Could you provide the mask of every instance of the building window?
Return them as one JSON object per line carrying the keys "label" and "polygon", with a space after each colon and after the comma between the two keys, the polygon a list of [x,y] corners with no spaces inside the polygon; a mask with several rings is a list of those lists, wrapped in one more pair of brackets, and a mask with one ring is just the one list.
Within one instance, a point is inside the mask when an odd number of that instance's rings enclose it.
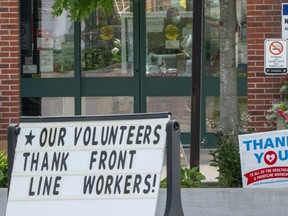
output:
{"label": "building window", "polygon": [[24,3],[21,3],[21,56],[22,66],[21,70],[23,78],[61,78],[74,77],[74,25],[67,16],[67,12],[65,12],[59,17],[53,17],[51,7],[53,2],[41,0],[42,1],[28,1]]}

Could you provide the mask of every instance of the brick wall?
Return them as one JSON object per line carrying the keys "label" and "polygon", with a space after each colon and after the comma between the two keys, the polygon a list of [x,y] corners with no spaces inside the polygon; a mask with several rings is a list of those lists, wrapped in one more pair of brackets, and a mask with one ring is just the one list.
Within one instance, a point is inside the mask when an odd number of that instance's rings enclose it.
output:
{"label": "brick wall", "polygon": [[20,63],[19,52],[19,10],[18,1],[10,0],[4,1],[0,0],[0,149],[6,148],[7,138],[7,128],[9,124],[14,123],[18,123],[20,114],[20,92],[19,67]]}
{"label": "brick wall", "polygon": [[252,122],[250,126],[259,130],[260,131],[265,131],[265,123],[267,123],[266,117],[267,111],[271,105],[271,100],[279,98],[279,90],[285,76],[265,75],[264,70],[264,40],[271,38],[281,38],[281,4],[288,2],[284,0],[247,0],[247,44],[248,66],[248,72],[247,76],[248,86],[248,111],[252,118]]}

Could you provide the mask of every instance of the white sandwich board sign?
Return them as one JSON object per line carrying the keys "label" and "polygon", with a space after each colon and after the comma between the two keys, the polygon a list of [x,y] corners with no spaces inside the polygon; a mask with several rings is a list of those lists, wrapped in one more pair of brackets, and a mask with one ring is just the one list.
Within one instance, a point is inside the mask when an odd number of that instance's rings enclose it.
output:
{"label": "white sandwich board sign", "polygon": [[288,187],[288,152],[287,148],[288,144],[288,130],[277,130],[277,131],[248,134],[238,136],[239,140],[240,157],[241,161],[243,188],[279,188]]}
{"label": "white sandwich board sign", "polygon": [[61,216],[66,215],[73,216],[86,215],[113,216],[117,215],[134,216],[142,216],[155,215],[166,139],[166,125],[170,118],[170,114],[143,118],[99,120],[64,121],[24,122],[19,124],[20,132],[17,138],[17,143],[7,206],[6,216],[17,216],[21,215],[32,216]]}

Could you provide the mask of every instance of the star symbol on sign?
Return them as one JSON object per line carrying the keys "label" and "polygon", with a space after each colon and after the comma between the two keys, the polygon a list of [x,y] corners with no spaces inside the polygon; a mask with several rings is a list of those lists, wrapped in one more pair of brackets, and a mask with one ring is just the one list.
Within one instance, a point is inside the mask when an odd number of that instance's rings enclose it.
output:
{"label": "star symbol on sign", "polygon": [[32,129],[29,134],[30,135],[25,135],[26,139],[27,139],[25,144],[26,146],[29,142],[30,145],[32,145],[32,140],[35,136],[36,135],[32,135]]}

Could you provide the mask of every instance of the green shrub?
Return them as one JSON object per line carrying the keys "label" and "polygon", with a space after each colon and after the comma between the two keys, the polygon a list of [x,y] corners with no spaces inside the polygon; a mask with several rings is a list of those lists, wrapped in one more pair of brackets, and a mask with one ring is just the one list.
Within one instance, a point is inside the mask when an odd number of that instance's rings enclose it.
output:
{"label": "green shrub", "polygon": [[[181,167],[180,174],[181,174],[180,177],[181,178],[180,185],[182,188],[187,188],[200,187],[204,187],[204,185],[201,181],[206,179],[204,175],[199,172],[197,167],[189,168],[185,168]],[[167,178],[164,178],[160,183],[160,187],[162,188],[166,188],[167,186]]]}
{"label": "green shrub", "polygon": [[0,187],[7,187],[8,185],[8,162],[7,155],[2,151],[0,151]]}
{"label": "green shrub", "polygon": [[239,134],[248,133],[250,132],[247,126],[250,121],[250,116],[247,114],[243,114],[238,122],[231,120],[235,127],[229,131],[224,131],[220,124],[210,119],[207,120],[207,124],[209,124],[209,127],[213,128],[217,137],[216,150],[211,153],[212,159],[210,162],[210,166],[218,168],[219,173],[219,177],[217,177],[219,185],[223,187],[242,187],[242,178],[240,156],[239,149],[238,136]]}
{"label": "green shrub", "polygon": [[242,180],[241,167],[239,150],[238,143],[234,142],[225,135],[222,135],[219,139],[218,145],[216,150],[211,153],[211,154],[213,158],[210,162],[210,166],[213,166],[218,168],[219,176],[217,177],[219,185],[225,187],[241,187],[242,185]]}

